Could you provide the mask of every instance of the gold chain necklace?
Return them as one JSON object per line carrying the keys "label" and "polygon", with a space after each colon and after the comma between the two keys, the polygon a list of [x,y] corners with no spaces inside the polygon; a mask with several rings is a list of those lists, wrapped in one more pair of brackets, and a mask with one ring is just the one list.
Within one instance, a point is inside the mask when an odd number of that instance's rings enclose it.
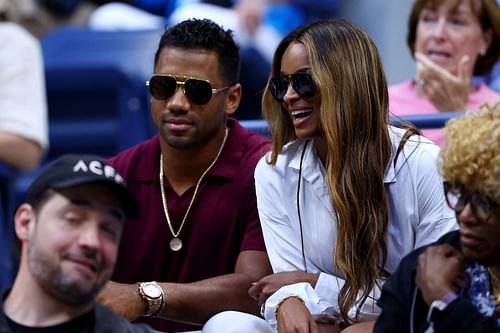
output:
{"label": "gold chain necklace", "polygon": [[200,177],[197,183],[192,197],[188,207],[182,221],[180,226],[177,232],[174,231],[169,215],[166,198],[164,187],[163,157],[163,154],[160,154],[160,185],[163,208],[166,219],[171,233],[173,237],[169,244],[171,251],[179,251],[182,247],[182,241],[178,237],[183,227],[188,216],[198,191],[202,181],[204,177],[217,161],[222,151],[226,141],[229,132],[228,128],[226,128],[224,137],[221,145],[215,158],[212,162]]}

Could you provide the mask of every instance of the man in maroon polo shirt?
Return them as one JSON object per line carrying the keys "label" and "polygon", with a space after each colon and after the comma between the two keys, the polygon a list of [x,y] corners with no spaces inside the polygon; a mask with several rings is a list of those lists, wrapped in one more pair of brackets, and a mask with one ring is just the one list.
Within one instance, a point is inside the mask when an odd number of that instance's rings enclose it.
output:
{"label": "man in maroon polo shirt", "polygon": [[251,283],[272,272],[266,254],[257,211],[253,174],[256,163],[270,148],[270,142],[262,136],[244,129],[236,120],[228,117],[238,108],[242,89],[239,83],[239,52],[230,31],[225,31],[209,20],[188,20],[166,30],[161,39],[155,58],[155,73],[148,82],[152,98],[152,116],[160,134],[110,159],[110,163],[122,174],[139,203],[141,217],[128,221],[125,228],[113,280],[100,295],[99,300],[127,318],[134,319],[142,316],[159,318],[146,320],[156,329],[169,332],[197,329],[213,315],[224,310],[235,310],[258,314],[258,305],[247,293]]}

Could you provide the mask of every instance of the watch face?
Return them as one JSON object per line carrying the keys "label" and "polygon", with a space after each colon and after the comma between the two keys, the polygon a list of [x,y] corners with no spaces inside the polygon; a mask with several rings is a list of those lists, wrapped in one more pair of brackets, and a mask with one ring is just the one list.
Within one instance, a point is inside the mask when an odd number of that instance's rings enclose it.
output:
{"label": "watch face", "polygon": [[154,284],[148,283],[143,286],[143,290],[144,294],[151,298],[159,298],[161,295],[161,290],[158,286]]}

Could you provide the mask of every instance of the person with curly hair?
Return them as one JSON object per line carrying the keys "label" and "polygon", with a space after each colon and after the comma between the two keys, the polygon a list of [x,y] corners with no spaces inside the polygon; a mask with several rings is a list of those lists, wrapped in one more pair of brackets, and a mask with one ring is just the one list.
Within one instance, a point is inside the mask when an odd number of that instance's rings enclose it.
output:
{"label": "person with curly hair", "polygon": [[418,249],[403,259],[396,273],[391,276],[384,286],[378,305],[382,308],[382,312],[375,325],[374,333],[429,332],[500,332],[500,127],[500,102],[493,106],[484,105],[481,111],[467,113],[462,117],[449,122],[445,127],[445,146],[441,153],[441,172],[445,180],[444,190],[448,204],[456,213],[459,230],[449,233],[432,245]]}
{"label": "person with curly hair", "polygon": [[[273,149],[257,165],[255,176],[258,208],[266,245],[274,273],[256,282],[248,292],[263,305],[263,315],[271,326],[281,332],[314,332],[324,326],[327,331],[334,331],[334,323],[341,328],[355,323],[373,321],[379,313],[375,303],[385,278],[395,271],[403,256],[418,247],[436,240],[442,235],[456,228],[453,211],[448,208],[440,188],[442,181],[437,169],[438,147],[412,130],[393,127],[389,124],[387,83],[381,60],[375,44],[367,34],[353,24],[342,20],[328,19],[298,28],[284,38],[275,52],[270,78],[264,92],[263,108],[273,139]],[[372,323],[366,324],[366,331],[370,330]]]}

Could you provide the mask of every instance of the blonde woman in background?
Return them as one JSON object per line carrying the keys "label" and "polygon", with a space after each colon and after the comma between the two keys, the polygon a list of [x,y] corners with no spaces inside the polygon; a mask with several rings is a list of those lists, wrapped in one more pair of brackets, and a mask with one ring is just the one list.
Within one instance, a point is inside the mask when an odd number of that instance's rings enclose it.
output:
{"label": "blonde woman in background", "polygon": [[465,332],[469,333],[500,332],[500,224],[500,102],[492,107],[486,106],[479,112],[472,112],[446,124],[445,131],[446,146],[441,153],[441,172],[445,180],[444,187],[448,203],[455,211],[460,230],[449,233],[431,246],[420,249],[408,255],[401,263],[397,271],[385,284],[378,304],[383,310],[374,329],[374,333],[431,332]]}

